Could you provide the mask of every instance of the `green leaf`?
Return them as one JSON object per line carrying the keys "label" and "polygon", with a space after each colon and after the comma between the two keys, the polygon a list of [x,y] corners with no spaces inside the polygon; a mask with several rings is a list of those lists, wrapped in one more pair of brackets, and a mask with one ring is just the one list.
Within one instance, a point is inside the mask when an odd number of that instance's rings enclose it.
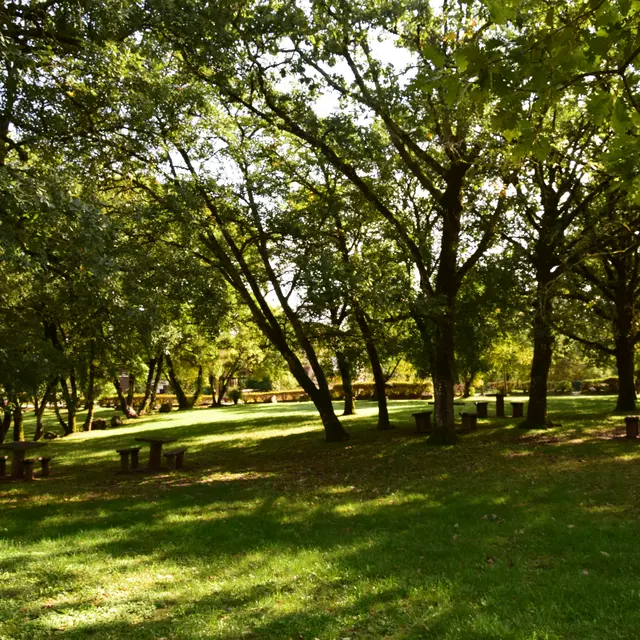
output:
{"label": "green leaf", "polygon": [[454,54],[455,61],[458,68],[461,72],[465,72],[467,69],[469,64],[469,60],[465,51],[457,50]]}
{"label": "green leaf", "polygon": [[598,93],[591,97],[587,105],[587,111],[592,117],[595,123],[599,125],[609,116],[613,102],[612,96],[608,93],[601,92],[603,93]]}
{"label": "green leaf", "polygon": [[426,42],[423,46],[423,52],[426,58],[432,62],[437,68],[443,68],[446,60],[445,55],[436,47]]}
{"label": "green leaf", "polygon": [[611,118],[611,124],[613,129],[620,134],[625,134],[628,129],[632,127],[632,122],[626,105],[622,99],[618,99],[614,106]]}

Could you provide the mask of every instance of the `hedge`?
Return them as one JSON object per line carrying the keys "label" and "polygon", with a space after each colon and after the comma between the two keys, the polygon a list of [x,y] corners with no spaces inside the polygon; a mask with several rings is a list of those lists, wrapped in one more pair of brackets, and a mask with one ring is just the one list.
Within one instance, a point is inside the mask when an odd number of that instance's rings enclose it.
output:
{"label": "hedge", "polygon": [[[433,388],[431,382],[427,381],[419,383],[387,383],[386,388],[386,395],[388,399],[417,399],[425,395],[432,393]],[[375,383],[356,383],[352,385],[354,396],[361,399],[376,399],[375,387]],[[332,399],[340,400],[344,398],[344,390],[342,384],[335,384],[332,389]]]}
{"label": "hedge", "polygon": [[[244,402],[249,404],[270,402],[272,397],[276,398],[277,402],[309,401],[309,396],[301,389],[292,389],[277,391],[255,391],[243,392],[241,397]],[[388,399],[416,399],[432,393],[432,385],[430,381],[418,383],[386,383],[386,394]],[[352,387],[356,398],[371,400],[376,398],[374,383],[355,383]],[[119,408],[119,401],[117,396],[104,396],[99,401],[100,406]],[[176,396],[172,394],[157,394],[155,403],[160,404],[170,402],[177,405]],[[344,391],[341,383],[332,387],[331,394],[334,400],[344,400]],[[198,406],[211,405],[212,401],[212,395],[204,395],[199,398]],[[139,405],[144,398],[144,394],[135,394],[133,398],[134,407]]]}

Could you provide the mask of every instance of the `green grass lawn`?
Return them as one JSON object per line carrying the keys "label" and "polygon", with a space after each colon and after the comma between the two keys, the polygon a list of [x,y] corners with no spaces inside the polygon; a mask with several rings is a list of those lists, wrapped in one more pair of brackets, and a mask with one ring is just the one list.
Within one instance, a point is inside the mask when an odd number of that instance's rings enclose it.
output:
{"label": "green grass lawn", "polygon": [[[612,416],[613,398],[563,397],[551,400],[550,415],[563,425],[544,432],[522,432],[511,419],[485,419],[454,448],[432,448],[414,431],[410,414],[425,404],[417,401],[390,402],[394,432],[376,432],[374,403],[360,402],[357,415],[343,420],[353,437],[347,444],[325,444],[312,404],[304,403],[203,409],[141,419],[112,430],[77,435],[52,442],[47,451],[54,455],[51,478],[25,483],[0,484],[0,639],[80,638],[361,639],[565,639],[638,638],[640,634],[640,568],[639,527],[640,447],[616,437],[625,431],[621,416]],[[150,433],[175,437],[189,448],[184,472],[121,475],[116,449]]]}

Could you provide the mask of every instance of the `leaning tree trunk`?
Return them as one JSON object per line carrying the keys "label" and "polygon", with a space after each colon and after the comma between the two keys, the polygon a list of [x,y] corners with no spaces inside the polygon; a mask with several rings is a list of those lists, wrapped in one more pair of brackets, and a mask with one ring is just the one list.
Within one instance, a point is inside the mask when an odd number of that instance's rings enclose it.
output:
{"label": "leaning tree trunk", "polygon": [[149,410],[151,411],[155,406],[157,391],[159,384],[160,378],[162,374],[162,369],[164,354],[162,353],[157,357],[156,373],[151,392],[149,403]]}
{"label": "leaning tree trunk", "polygon": [[9,406],[6,402],[4,398],[0,398],[0,408],[3,412],[3,418],[0,424],[0,443],[1,445],[4,441],[11,425],[12,419],[12,412]]}
{"label": "leaning tree trunk", "polygon": [[13,421],[14,425],[13,430],[13,442],[20,442],[24,441],[23,411],[18,398],[15,398],[15,406],[13,412]]}
{"label": "leaning tree trunk", "polygon": [[172,360],[170,355],[166,353],[167,370],[172,387],[177,399],[179,410],[186,410],[190,408],[189,401],[179,381],[176,376]]}
{"label": "leaning tree trunk", "polygon": [[615,345],[615,353],[618,377],[618,394],[616,407],[616,411],[632,412],[636,410],[636,395],[634,375],[634,341],[625,335],[620,335],[616,338]]}
{"label": "leaning tree trunk", "polygon": [[454,351],[455,334],[454,305],[451,301],[449,310],[436,319],[435,344],[435,356],[433,366],[434,400],[434,422],[432,434],[428,441],[433,444],[454,444],[458,441],[455,429],[454,400],[455,366]]}
{"label": "leaning tree trunk", "polygon": [[204,381],[203,370],[203,366],[200,364],[196,381],[195,391],[190,401],[190,405],[192,408],[196,406],[202,393],[203,385]]}
{"label": "leaning tree trunk", "polygon": [[157,358],[152,358],[148,363],[148,372],[145,385],[145,389],[143,399],[139,405],[137,410],[139,415],[141,415],[148,412],[154,376],[157,360]]}
{"label": "leaning tree trunk", "polygon": [[43,416],[46,406],[55,390],[56,382],[56,379],[48,384],[42,397],[39,404],[35,398],[34,399],[36,422],[36,430],[34,436],[34,441],[39,441],[43,436],[44,431]]}
{"label": "leaning tree trunk", "polygon": [[127,402],[118,375],[113,380],[114,387],[116,391],[117,396],[119,405],[123,415],[127,416]]}
{"label": "leaning tree trunk", "polygon": [[526,419],[518,426],[522,428],[535,429],[543,429],[553,425],[547,415],[547,393],[549,372],[551,367],[554,343],[555,341],[551,325],[552,304],[548,285],[551,280],[539,279],[537,288],[536,303],[533,328],[534,350],[530,377],[529,400]]}
{"label": "leaning tree trunk", "polygon": [[373,336],[369,323],[363,310],[354,303],[356,321],[365,340],[365,345],[370,362],[374,379],[375,390],[378,407],[378,418],[377,429],[382,430],[389,430],[393,428],[390,422],[389,418],[386,394],[386,381]]}

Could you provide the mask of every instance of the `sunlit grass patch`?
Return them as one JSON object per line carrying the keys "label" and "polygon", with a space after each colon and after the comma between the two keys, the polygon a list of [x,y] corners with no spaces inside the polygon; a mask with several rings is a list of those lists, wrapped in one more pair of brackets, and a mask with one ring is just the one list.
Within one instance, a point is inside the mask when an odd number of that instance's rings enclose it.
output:
{"label": "sunlit grass patch", "polygon": [[[514,638],[636,638],[640,622],[640,591],[636,585],[640,562],[637,547],[640,446],[613,438],[623,418],[611,415],[612,398],[553,398],[550,412],[563,425],[538,433],[520,431],[513,419],[480,419],[478,431],[464,436],[457,448],[433,449],[415,432],[411,413],[425,404],[414,400],[389,403],[395,431],[376,432],[374,403],[359,402],[359,414],[345,420],[353,440],[339,445],[324,444],[318,419],[310,403],[246,406],[180,412],[133,421],[114,429],[51,442],[49,450],[55,454],[52,478],[28,484],[0,485],[0,638],[278,638]],[[185,471],[121,475],[115,449],[151,432],[169,435],[188,448]]]}

